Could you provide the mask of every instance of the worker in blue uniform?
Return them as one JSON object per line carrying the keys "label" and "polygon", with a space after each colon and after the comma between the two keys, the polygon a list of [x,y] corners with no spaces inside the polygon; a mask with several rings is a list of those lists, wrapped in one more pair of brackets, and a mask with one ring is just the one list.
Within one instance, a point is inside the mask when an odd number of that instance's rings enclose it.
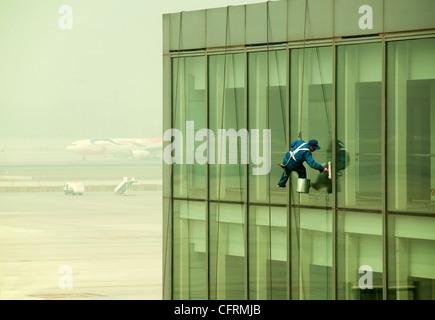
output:
{"label": "worker in blue uniform", "polygon": [[307,162],[308,165],[314,169],[316,169],[320,172],[328,172],[328,169],[314,161],[312,157],[312,152],[320,149],[318,141],[313,139],[307,143],[302,140],[296,140],[291,143],[291,150],[287,152],[280,166],[284,169],[284,171],[278,183],[278,186],[284,188],[290,176],[293,171],[297,172],[299,177],[305,179],[306,177],[306,169],[302,162]]}

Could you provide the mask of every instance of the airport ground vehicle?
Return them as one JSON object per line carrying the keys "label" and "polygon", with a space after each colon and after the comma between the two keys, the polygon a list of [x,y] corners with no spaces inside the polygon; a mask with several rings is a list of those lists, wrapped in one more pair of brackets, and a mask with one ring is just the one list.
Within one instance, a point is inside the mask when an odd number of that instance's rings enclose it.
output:
{"label": "airport ground vehicle", "polygon": [[83,195],[84,191],[84,186],[82,183],[78,182],[69,182],[64,184],[64,192],[67,196],[68,194],[75,195]]}

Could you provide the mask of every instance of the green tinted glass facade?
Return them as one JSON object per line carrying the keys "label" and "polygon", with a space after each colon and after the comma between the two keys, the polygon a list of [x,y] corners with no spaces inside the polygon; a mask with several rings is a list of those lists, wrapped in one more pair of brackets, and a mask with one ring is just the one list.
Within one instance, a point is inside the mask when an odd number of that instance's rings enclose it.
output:
{"label": "green tinted glass facade", "polygon": [[[164,299],[292,299],[296,300],[435,299],[435,89],[435,25],[430,15],[435,9],[435,2],[423,0],[416,1],[304,0],[290,0],[164,15],[164,150],[163,275]],[[325,166],[331,165],[332,174],[320,173],[305,164],[312,186],[309,193],[296,193],[297,175],[292,176],[286,188],[276,186],[283,171],[278,164],[300,133],[304,140],[317,139],[321,148],[313,153],[313,159]]]}

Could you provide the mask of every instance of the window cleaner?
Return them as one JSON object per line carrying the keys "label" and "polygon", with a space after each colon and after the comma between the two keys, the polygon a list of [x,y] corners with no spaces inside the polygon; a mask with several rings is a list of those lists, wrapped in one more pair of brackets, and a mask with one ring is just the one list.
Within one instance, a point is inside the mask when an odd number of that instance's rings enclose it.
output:
{"label": "window cleaner", "polygon": [[328,168],[324,167],[316,162],[312,157],[312,152],[320,149],[320,147],[317,140],[313,139],[307,143],[300,139],[292,142],[290,151],[287,152],[282,163],[278,164],[284,169],[284,171],[278,183],[278,186],[284,188],[290,176],[291,172],[295,171],[298,175],[298,182],[296,191],[302,193],[308,193],[310,186],[310,180],[306,178],[306,169],[302,162],[306,162],[309,166],[322,172],[329,172]]}

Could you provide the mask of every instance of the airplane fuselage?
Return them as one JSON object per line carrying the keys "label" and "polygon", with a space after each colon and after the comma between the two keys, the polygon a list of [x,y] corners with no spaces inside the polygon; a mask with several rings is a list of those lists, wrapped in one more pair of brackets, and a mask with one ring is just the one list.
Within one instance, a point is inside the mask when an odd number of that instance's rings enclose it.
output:
{"label": "airplane fuselage", "polygon": [[162,139],[158,138],[134,138],[132,139],[91,139],[79,140],[66,147],[67,150],[84,156],[109,154],[117,156],[130,156],[136,158],[145,158],[160,155],[162,146]]}

